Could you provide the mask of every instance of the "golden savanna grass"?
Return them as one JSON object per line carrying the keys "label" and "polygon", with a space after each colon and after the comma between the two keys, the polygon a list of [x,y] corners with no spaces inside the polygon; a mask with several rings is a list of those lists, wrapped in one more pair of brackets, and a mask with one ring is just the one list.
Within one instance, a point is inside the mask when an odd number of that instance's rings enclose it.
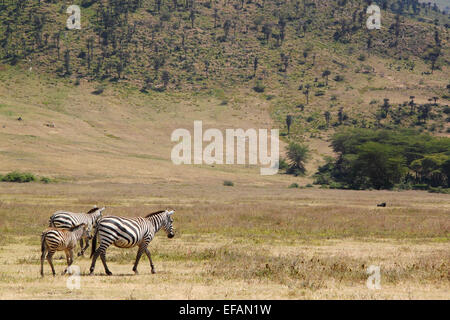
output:
{"label": "golden savanna grass", "polygon": [[[388,299],[392,298],[409,299],[448,299],[450,286],[449,268],[450,254],[448,242],[450,223],[450,200],[448,196],[415,191],[403,192],[373,191],[348,191],[309,189],[290,189],[275,185],[271,189],[246,185],[227,187],[222,185],[118,184],[108,183],[35,185],[4,184],[0,184],[0,285],[1,299],[256,299],[324,299]],[[152,276],[147,258],[142,258],[137,276],[131,271],[137,249],[125,249],[109,248],[106,259],[114,276],[106,277],[101,261],[97,262],[95,276],[87,276],[90,261],[87,257],[74,260],[82,270],[81,289],[72,291],[66,288],[67,276],[51,276],[48,264],[44,266],[45,278],[41,279],[39,273],[39,236],[52,212],[62,208],[78,211],[86,211],[92,204],[107,205],[107,214],[130,216],[142,216],[154,210],[168,207],[176,209],[175,219],[176,237],[170,240],[161,231],[150,245],[157,273]],[[368,275],[366,271],[369,265],[378,265],[381,269],[381,290],[369,290],[366,286]],[[57,273],[63,270],[65,259],[62,253],[55,258]],[[375,204],[381,200],[388,202],[388,208],[377,208]]]}
{"label": "golden savanna grass", "polygon": [[[311,175],[332,151],[326,136],[306,137],[312,151],[312,159],[307,163],[308,176],[302,178],[285,175],[261,176],[257,166],[202,165],[176,166],[170,160],[172,130],[179,128],[193,129],[193,120],[203,120],[203,128],[277,128],[269,114],[276,111],[265,97],[245,88],[219,94],[170,92],[142,94],[126,85],[109,86],[102,95],[92,95],[94,85],[83,81],[79,86],[14,68],[0,72],[0,174],[20,170],[57,179],[58,183],[0,184],[0,299],[389,299],[450,299],[449,259],[450,199],[449,195],[412,191],[350,191],[309,188],[288,189],[293,182],[303,187],[313,181]],[[159,233],[150,246],[157,273],[151,274],[147,257],[142,257],[137,276],[131,271],[137,249],[107,249],[107,260],[113,276],[107,277],[99,259],[94,277],[86,276],[91,260],[87,257],[74,259],[82,271],[81,289],[70,291],[66,286],[67,276],[51,277],[48,262],[44,265],[45,279],[39,276],[40,234],[47,225],[49,216],[56,210],[86,211],[95,204],[107,207],[105,214],[129,216],[143,216],[153,211],[168,208],[175,209],[176,238],[170,239]],[[381,290],[368,290],[366,268],[377,264],[381,269]],[[65,259],[61,253],[54,258],[57,274],[64,269]],[[388,95],[395,103],[407,99],[411,92],[403,88],[397,98]],[[410,88],[405,78],[396,79],[399,85]],[[387,202],[387,208],[376,208],[378,202]],[[232,181],[234,186],[223,186],[224,179]],[[422,85],[434,88],[433,80],[427,81]],[[413,92],[418,98],[425,99],[428,95]],[[353,96],[342,91],[342,100]],[[228,105],[221,105],[224,94]],[[385,96],[377,91],[378,98]]]}

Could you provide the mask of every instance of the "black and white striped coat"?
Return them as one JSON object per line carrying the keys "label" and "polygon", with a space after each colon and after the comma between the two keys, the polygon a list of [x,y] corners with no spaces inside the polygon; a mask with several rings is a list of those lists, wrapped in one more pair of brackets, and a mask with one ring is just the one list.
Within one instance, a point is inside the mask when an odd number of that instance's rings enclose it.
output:
{"label": "black and white striped coat", "polygon": [[[87,225],[89,230],[94,230],[97,226],[98,220],[102,217],[102,213],[105,209],[105,207],[101,208],[94,207],[86,213],[77,213],[65,211],[57,211],[50,217],[49,222],[49,227],[60,228],[65,229],[69,229],[73,227],[84,223]],[[81,252],[77,255],[83,255],[85,251],[89,246],[89,241],[86,239],[84,239],[86,243],[83,248],[83,239],[80,239]]]}
{"label": "black and white striped coat", "polygon": [[[90,270],[91,274],[94,272],[96,260],[100,254],[105,270],[108,275],[112,274],[109,270],[106,264],[106,250],[112,244],[120,248],[130,248],[135,246],[139,247],[133,270],[137,274],[137,268],[141,255],[145,252],[150,262],[152,273],[155,273],[154,266],[152,262],[150,252],[147,247],[157,233],[161,228],[165,230],[169,238],[174,237],[173,221],[171,216],[175,211],[164,210],[152,213],[144,217],[136,217],[130,218],[114,216],[106,216],[100,219],[93,239],[92,250],[92,262]],[[97,240],[97,236],[100,243],[98,249],[95,249]]]}
{"label": "black and white striped coat", "polygon": [[70,266],[73,262],[73,250],[76,246],[78,241],[83,237],[87,238],[89,241],[91,231],[88,225],[83,223],[69,229],[53,228],[49,228],[44,231],[41,236],[41,276],[44,276],[43,269],[43,265],[46,253],[47,253],[47,259],[51,267],[53,275],[55,275],[55,270],[52,261],[53,254],[57,251],[65,251],[67,260],[68,267],[64,270],[63,274],[65,274]]}

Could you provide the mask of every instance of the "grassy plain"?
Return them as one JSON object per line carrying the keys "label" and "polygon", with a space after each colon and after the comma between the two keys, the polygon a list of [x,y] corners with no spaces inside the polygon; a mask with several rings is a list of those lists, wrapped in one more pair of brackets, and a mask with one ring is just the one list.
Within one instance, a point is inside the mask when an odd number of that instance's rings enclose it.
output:
{"label": "grassy plain", "polygon": [[[190,184],[162,183],[148,184],[94,183],[22,184],[0,183],[0,299],[325,299],[449,299],[450,286],[449,261],[450,198],[446,195],[414,191],[400,192],[378,191],[353,191],[310,189],[288,189],[285,185],[273,183],[270,188],[243,183],[230,187],[212,183],[208,185],[195,182]],[[131,271],[137,249],[108,249],[107,260],[113,276],[106,277],[102,265],[98,260],[94,277],[86,275],[91,261],[87,258],[77,258],[74,263],[82,268],[81,289],[72,291],[66,288],[67,275],[52,277],[47,262],[44,267],[46,274],[42,280],[39,274],[39,236],[52,212],[62,208],[85,212],[92,204],[107,205],[107,214],[130,216],[143,215],[154,210],[168,207],[176,209],[175,219],[176,237],[169,240],[161,231],[150,245],[157,273],[151,274],[147,258],[143,256],[139,268],[140,274],[136,275]],[[381,267],[381,290],[371,290],[366,287],[367,276],[366,271],[369,265],[376,265]],[[62,254],[57,254],[55,264],[57,273],[62,272],[65,261]],[[377,208],[375,204],[381,201],[388,202],[387,208]]]}
{"label": "grassy plain", "polygon": [[[261,176],[257,166],[196,165],[176,166],[170,161],[171,133],[178,128],[192,129],[194,120],[203,120],[203,128],[279,128],[271,114],[277,110],[266,97],[246,88],[232,91],[142,93],[126,85],[108,86],[102,95],[92,94],[96,86],[83,80],[77,87],[68,80],[56,80],[17,68],[7,68],[0,73],[0,174],[20,170],[56,179],[57,183],[0,184],[0,299],[309,299],[392,299],[449,299],[450,223],[450,196],[443,194],[434,194],[418,191],[397,192],[387,191],[350,191],[287,187],[294,182],[303,187],[312,181],[311,175],[323,161],[322,156],[332,154],[327,133],[315,138],[305,135],[313,156],[307,167],[309,175],[302,178],[283,175]],[[90,262],[87,257],[74,260],[83,273],[80,290],[69,291],[66,286],[67,276],[50,276],[48,263],[44,280],[39,277],[39,238],[52,212],[61,209],[85,212],[94,204],[107,207],[107,215],[141,216],[158,209],[175,208],[176,237],[171,240],[159,233],[150,246],[157,272],[152,276],[146,257],[142,258],[137,277],[131,271],[136,250],[108,249],[107,258],[113,277],[107,277],[99,260],[94,277],[85,276]],[[371,265],[381,266],[381,290],[368,290],[366,268]],[[62,271],[65,262],[62,253],[56,261],[57,272]],[[387,208],[376,208],[378,202],[387,202]],[[233,181],[234,186],[223,186],[225,180]],[[405,88],[402,99],[410,94]]]}

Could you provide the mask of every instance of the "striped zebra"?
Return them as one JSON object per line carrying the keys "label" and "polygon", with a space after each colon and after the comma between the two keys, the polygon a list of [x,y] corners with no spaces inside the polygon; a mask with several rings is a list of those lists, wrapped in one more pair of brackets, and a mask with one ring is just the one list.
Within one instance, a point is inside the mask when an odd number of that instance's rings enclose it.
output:
{"label": "striped zebra", "polygon": [[[105,207],[101,208],[95,207],[90,210],[86,213],[76,213],[64,211],[57,211],[50,217],[49,222],[49,227],[68,229],[77,225],[84,223],[88,225],[90,230],[94,230],[96,228],[98,220],[102,217],[102,211],[104,211]],[[85,250],[89,247],[89,241],[86,239],[84,239],[86,243],[83,248],[83,237],[80,242],[81,253],[80,251],[77,256],[84,255]]]}
{"label": "striped zebra", "polygon": [[[171,239],[174,235],[172,215],[174,211],[164,210],[151,213],[144,217],[137,217],[129,218],[114,216],[106,216],[99,220],[92,242],[92,254],[91,252],[92,261],[90,269],[91,276],[94,271],[97,258],[100,256],[107,275],[113,274],[108,268],[106,262],[106,250],[112,244],[120,248],[130,248],[138,245],[138,250],[133,270],[138,275],[137,268],[141,255],[145,252],[150,262],[151,272],[155,274],[155,271],[148,246],[154,237],[156,232],[163,228]],[[96,250],[97,235],[99,237],[100,245]]]}
{"label": "striped zebra", "polygon": [[53,254],[57,251],[65,251],[68,267],[61,273],[64,275],[73,262],[73,250],[76,246],[78,241],[83,237],[90,239],[90,235],[91,229],[87,224],[83,223],[69,229],[53,228],[49,228],[44,231],[41,236],[41,276],[44,277],[43,267],[45,256],[48,251],[47,260],[51,267],[53,275],[55,276],[55,270],[52,261]]}

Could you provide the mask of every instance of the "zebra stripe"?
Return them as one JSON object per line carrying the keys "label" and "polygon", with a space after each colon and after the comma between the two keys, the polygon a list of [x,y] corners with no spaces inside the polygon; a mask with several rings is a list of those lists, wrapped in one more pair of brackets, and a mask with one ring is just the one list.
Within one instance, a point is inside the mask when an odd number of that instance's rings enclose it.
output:
{"label": "zebra stripe", "polygon": [[64,270],[63,274],[65,274],[70,266],[73,262],[73,250],[76,246],[78,241],[83,237],[90,238],[89,232],[90,232],[89,226],[83,223],[69,229],[49,228],[44,231],[41,236],[41,276],[44,277],[43,267],[45,255],[48,251],[47,260],[51,267],[53,275],[55,275],[55,270],[52,261],[53,254],[57,251],[65,251],[67,260],[68,267]]}
{"label": "zebra stripe", "polygon": [[[165,210],[152,213],[144,217],[136,217],[130,218],[114,216],[107,216],[100,219],[95,232],[93,240],[91,257],[93,258],[90,270],[91,275],[94,272],[96,259],[100,256],[104,266],[105,271],[108,275],[112,274],[106,264],[106,250],[112,244],[120,248],[130,248],[135,246],[139,247],[133,270],[137,274],[137,267],[141,255],[145,252],[149,259],[152,271],[155,274],[154,266],[152,262],[150,252],[147,247],[161,227],[165,230],[169,238],[174,237],[173,222],[171,215],[175,212],[173,211]],[[97,236],[99,238],[100,244],[97,250],[96,248]]]}

